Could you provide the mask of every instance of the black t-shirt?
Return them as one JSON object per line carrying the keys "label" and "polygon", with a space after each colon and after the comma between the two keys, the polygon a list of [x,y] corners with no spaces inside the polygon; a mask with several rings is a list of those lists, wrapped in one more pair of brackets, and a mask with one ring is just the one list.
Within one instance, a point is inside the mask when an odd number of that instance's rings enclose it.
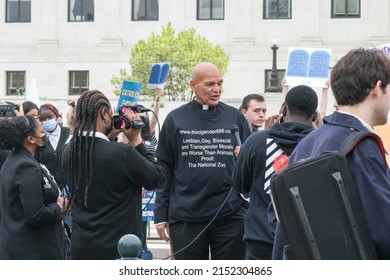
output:
{"label": "black t-shirt", "polygon": [[202,110],[201,104],[193,101],[172,111],[167,117],[163,125],[159,138],[159,145],[157,149],[157,158],[164,167],[167,178],[165,188],[157,190],[157,197],[155,209],[155,223],[180,221],[203,222],[211,220],[221,205],[227,199],[218,217],[222,217],[233,214],[240,206],[243,201],[239,194],[232,189],[231,178],[235,163],[234,149],[237,144],[233,134],[230,130],[233,124],[239,127],[241,140],[244,141],[250,134],[247,122],[241,113],[235,108],[221,102],[215,107],[211,107],[207,110]]}

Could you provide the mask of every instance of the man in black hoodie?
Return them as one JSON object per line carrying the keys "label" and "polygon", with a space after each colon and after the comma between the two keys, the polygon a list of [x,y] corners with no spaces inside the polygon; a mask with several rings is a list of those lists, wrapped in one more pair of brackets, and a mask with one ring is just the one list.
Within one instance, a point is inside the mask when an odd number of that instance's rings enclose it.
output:
{"label": "man in black hoodie", "polygon": [[268,222],[267,211],[268,207],[271,201],[269,193],[270,180],[273,173],[287,166],[288,162],[288,157],[301,139],[313,130],[312,123],[316,117],[316,111],[318,104],[318,99],[314,90],[307,86],[301,85],[290,89],[286,96],[285,105],[282,110],[284,123],[276,123],[267,130],[258,132],[251,135],[242,146],[239,153],[238,160],[233,173],[233,184],[237,191],[247,196],[249,193],[250,197],[249,208],[245,217],[245,223],[244,240],[246,243],[246,259],[271,259],[274,237],[274,227]]}

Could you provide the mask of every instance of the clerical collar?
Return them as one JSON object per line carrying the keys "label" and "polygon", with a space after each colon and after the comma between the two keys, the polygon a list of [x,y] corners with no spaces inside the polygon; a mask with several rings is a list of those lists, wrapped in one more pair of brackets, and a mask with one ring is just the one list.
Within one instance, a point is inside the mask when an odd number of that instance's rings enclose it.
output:
{"label": "clerical collar", "polygon": [[216,108],[216,106],[210,106],[207,104],[202,104],[197,101],[194,98],[193,102],[194,100],[195,107],[202,110],[203,111],[208,111],[212,110]]}

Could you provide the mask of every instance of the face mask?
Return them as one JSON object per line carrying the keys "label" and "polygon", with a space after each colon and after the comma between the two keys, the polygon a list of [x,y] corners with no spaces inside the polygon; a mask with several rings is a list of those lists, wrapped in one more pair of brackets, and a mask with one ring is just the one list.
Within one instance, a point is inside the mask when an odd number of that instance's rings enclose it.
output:
{"label": "face mask", "polygon": [[44,121],[42,123],[43,129],[48,132],[52,132],[56,129],[57,125],[56,119],[54,118],[46,121]]}
{"label": "face mask", "polygon": [[44,135],[41,139],[42,139],[42,145],[37,145],[37,149],[36,151],[35,158],[39,161],[37,162],[41,162],[42,155],[44,151],[46,148],[46,143],[45,141],[46,139]]}

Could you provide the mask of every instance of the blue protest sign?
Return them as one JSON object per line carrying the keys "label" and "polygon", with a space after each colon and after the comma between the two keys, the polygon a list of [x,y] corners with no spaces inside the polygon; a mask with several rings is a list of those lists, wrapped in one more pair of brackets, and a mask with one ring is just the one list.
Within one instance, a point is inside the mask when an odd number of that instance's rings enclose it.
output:
{"label": "blue protest sign", "polygon": [[151,68],[150,75],[147,88],[149,89],[162,88],[163,88],[167,80],[169,72],[170,64],[168,63],[154,63]]}
{"label": "blue protest sign", "polygon": [[299,50],[292,51],[289,56],[288,65],[286,73],[286,76],[304,77],[307,76],[307,69],[309,58],[309,53],[306,51],[302,49],[297,49]]}
{"label": "blue protest sign", "polygon": [[116,110],[118,113],[118,109],[122,106],[133,106],[137,104],[139,97],[141,93],[142,85],[141,83],[130,82],[128,81],[124,81],[122,85],[122,88],[120,93],[118,102]]}
{"label": "blue protest sign", "polygon": [[143,209],[142,213],[142,217],[143,221],[153,221],[154,219],[154,208],[156,195],[155,191],[147,191],[144,197],[143,199],[142,197],[142,209]]}
{"label": "blue protest sign", "polygon": [[286,75],[287,85],[307,85],[313,87],[323,87],[325,86],[330,74],[330,68],[331,50],[329,49],[302,48],[296,47],[290,47],[289,49],[287,65],[286,70]]}
{"label": "blue protest sign", "polygon": [[309,73],[308,74],[309,77],[318,78],[328,78],[329,70],[330,58],[330,54],[327,52],[320,50],[312,53],[310,57]]}

